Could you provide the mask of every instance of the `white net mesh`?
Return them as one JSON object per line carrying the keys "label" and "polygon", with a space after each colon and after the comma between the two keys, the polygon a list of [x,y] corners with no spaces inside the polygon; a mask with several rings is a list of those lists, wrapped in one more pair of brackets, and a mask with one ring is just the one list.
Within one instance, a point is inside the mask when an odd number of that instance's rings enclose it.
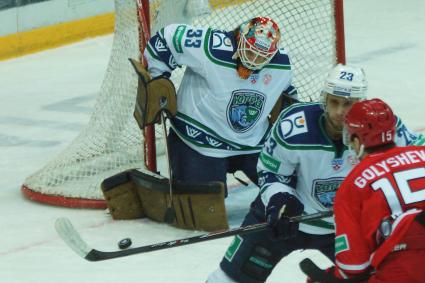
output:
{"label": "white net mesh", "polygon": [[[110,176],[131,168],[144,168],[143,137],[133,117],[133,112],[137,86],[137,78],[127,58],[139,58],[137,6],[134,0],[115,0],[116,16],[115,30],[112,51],[108,67],[94,111],[88,125],[71,144],[68,148],[43,168],[26,179],[24,185],[27,189],[42,194],[87,199],[104,199],[99,186],[101,181]],[[279,25],[283,32],[282,46],[289,52],[295,75],[294,84],[297,86],[300,98],[305,101],[316,100],[320,92],[321,85],[326,73],[336,62],[333,0],[269,0],[243,1],[209,0],[210,13],[192,19],[192,25],[213,27],[228,30],[234,29],[243,21],[256,16],[267,16],[273,18]],[[155,0],[150,2],[152,32],[165,25],[174,22],[190,22],[189,14],[198,11],[205,13],[205,0]],[[164,148],[161,130],[157,129],[157,142],[158,153],[163,154]],[[178,87],[184,69],[173,72],[173,80]]]}

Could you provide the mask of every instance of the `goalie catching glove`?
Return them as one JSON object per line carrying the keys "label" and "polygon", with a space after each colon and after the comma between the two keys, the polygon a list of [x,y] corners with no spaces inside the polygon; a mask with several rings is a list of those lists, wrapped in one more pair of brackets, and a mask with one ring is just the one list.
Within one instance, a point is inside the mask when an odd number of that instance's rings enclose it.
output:
{"label": "goalie catching glove", "polygon": [[138,84],[136,104],[134,112],[134,116],[140,128],[143,129],[148,125],[159,122],[160,118],[159,114],[164,110],[169,116],[174,117],[177,112],[177,101],[175,88],[172,82],[165,76],[160,76],[152,79],[150,75],[141,63],[133,59],[129,59],[136,72],[138,75]]}
{"label": "goalie catching glove", "polygon": [[279,238],[288,239],[296,237],[298,230],[299,226],[299,222],[294,222],[290,220],[291,217],[301,215],[304,209],[304,205],[294,196],[288,193],[279,192],[271,197],[267,205],[266,210],[266,218],[268,223],[272,229],[275,236]]}

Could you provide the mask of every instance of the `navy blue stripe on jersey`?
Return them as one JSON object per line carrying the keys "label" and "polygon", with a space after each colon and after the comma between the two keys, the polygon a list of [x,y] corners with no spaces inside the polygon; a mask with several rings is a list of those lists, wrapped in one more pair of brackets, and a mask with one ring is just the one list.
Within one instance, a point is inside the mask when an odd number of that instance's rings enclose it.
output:
{"label": "navy blue stripe on jersey", "polygon": [[149,41],[147,47],[148,52],[156,59],[160,60],[161,61],[165,64],[172,70],[179,66],[176,62],[176,61],[167,43],[160,32],[157,32]]}
{"label": "navy blue stripe on jersey", "polygon": [[179,137],[199,147],[210,148],[232,151],[261,151],[261,146],[252,147],[238,144],[230,142],[222,138],[215,133],[210,129],[208,129],[204,126],[194,121],[189,121],[191,118],[181,113],[178,113],[176,117],[172,121],[172,127]]}
{"label": "navy blue stripe on jersey", "polygon": [[286,66],[290,69],[292,67],[290,67],[291,65],[289,57],[286,53],[283,48],[281,48],[272,59],[269,63],[268,65],[280,65],[281,67]]}
{"label": "navy blue stripe on jersey", "polygon": [[274,183],[282,183],[287,185],[295,189],[296,187],[296,183],[297,179],[295,174],[294,174],[290,176],[285,176],[276,174],[266,171],[262,171],[258,172],[258,174],[259,179],[258,180],[258,184],[260,187],[262,193],[269,186]]}

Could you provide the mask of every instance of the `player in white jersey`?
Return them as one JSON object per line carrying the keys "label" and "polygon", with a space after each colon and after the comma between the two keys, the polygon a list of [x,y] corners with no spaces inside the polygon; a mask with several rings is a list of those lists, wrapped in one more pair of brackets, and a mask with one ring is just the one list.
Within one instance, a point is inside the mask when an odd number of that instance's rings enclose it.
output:
{"label": "player in white jersey", "polygon": [[[337,189],[357,161],[356,153],[342,143],[342,131],[346,114],[354,102],[366,98],[367,84],[363,70],[356,67],[337,65],[328,75],[322,91],[323,103],[297,103],[282,111],[270,134],[260,155],[258,165],[260,192],[241,226],[268,221],[271,229],[260,232],[236,236],[225,254],[219,268],[208,277],[207,283],[219,283],[233,282],[254,283],[265,282],[275,266],[282,258],[297,249],[317,249],[333,261],[334,257],[334,228],[333,217],[301,224],[288,222],[288,217],[325,211],[332,208],[335,195]],[[406,145],[420,139],[424,141],[423,137],[410,133],[398,118],[397,127],[397,145]]]}
{"label": "player in white jersey", "polygon": [[150,39],[144,54],[148,64],[148,70],[153,77],[168,76],[178,67],[187,66],[177,93],[177,115],[171,121],[171,130],[168,139],[170,147],[170,159],[173,178],[191,182],[226,181],[226,173],[242,170],[253,182],[257,183],[256,165],[261,147],[270,128],[269,115],[282,94],[296,97],[296,89],[291,86],[292,78],[291,62],[285,51],[279,47],[281,35],[279,27],[271,18],[258,17],[242,23],[235,31],[225,31],[209,28],[194,27],[183,24],[173,24],[165,27]]}

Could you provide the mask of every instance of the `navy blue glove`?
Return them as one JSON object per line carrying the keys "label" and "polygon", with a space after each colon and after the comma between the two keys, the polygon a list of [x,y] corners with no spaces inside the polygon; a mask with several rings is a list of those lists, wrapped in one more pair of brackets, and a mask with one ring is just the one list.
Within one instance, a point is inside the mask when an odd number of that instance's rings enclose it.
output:
{"label": "navy blue glove", "polygon": [[288,193],[283,193],[281,192],[276,194],[271,197],[266,208],[266,217],[267,221],[272,229],[274,236],[279,238],[288,239],[296,237],[298,230],[299,226],[299,222],[294,222],[290,221],[290,217],[301,215],[304,209],[304,205],[294,196]]}

